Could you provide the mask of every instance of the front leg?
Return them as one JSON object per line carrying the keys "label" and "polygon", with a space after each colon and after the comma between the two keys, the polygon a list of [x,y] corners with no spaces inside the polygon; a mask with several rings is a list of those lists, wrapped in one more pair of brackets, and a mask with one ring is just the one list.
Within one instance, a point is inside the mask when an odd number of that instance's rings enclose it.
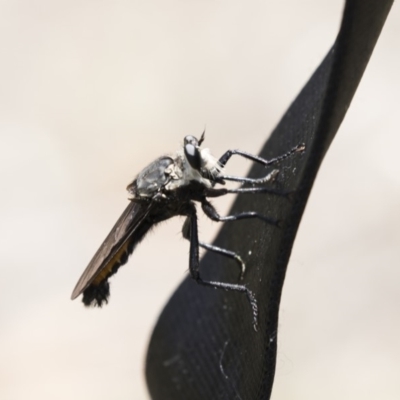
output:
{"label": "front leg", "polygon": [[203,193],[205,197],[210,197],[214,198],[223,196],[227,194],[267,194],[274,195],[286,198],[290,200],[292,192],[284,192],[269,188],[264,187],[232,188],[234,189],[222,188],[215,188],[206,188]]}
{"label": "front leg", "polygon": [[276,178],[279,172],[279,169],[275,169],[265,176],[260,178],[250,178],[234,176],[226,175],[218,175],[218,179],[220,179],[223,181],[227,181],[225,180],[245,183],[249,183],[254,185],[257,184],[262,184],[270,182],[273,182]]}
{"label": "front leg", "polygon": [[238,150],[229,150],[221,156],[219,160],[219,164],[224,167],[230,158],[234,155],[238,155],[245,158],[263,165],[268,166],[278,163],[283,160],[298,152],[304,152],[305,148],[304,142],[294,147],[284,154],[271,159],[267,160],[261,157],[253,155],[244,151]]}
{"label": "front leg", "polygon": [[[230,158],[235,154],[265,166],[269,166],[278,163],[287,158],[298,152],[303,152],[305,148],[305,144],[301,144],[296,146],[284,154],[280,156],[267,160],[261,157],[252,155],[252,154],[239,150],[229,150],[219,159],[219,163],[223,168]],[[248,178],[235,176],[223,175],[218,175],[215,180],[217,183],[221,183],[227,180],[232,181],[244,183],[257,184],[261,184],[274,181],[279,172],[280,171],[276,169],[271,172],[265,176],[260,178]]]}

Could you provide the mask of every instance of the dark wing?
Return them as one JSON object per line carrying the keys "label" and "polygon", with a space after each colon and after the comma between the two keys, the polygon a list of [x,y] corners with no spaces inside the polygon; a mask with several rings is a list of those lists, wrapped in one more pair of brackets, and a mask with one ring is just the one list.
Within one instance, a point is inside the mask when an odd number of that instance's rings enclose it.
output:
{"label": "dark wing", "polygon": [[137,202],[131,201],[122,214],[103,243],[94,256],[80,278],[72,294],[71,299],[74,299],[83,293],[83,301],[85,305],[96,305],[101,306],[103,302],[107,302],[109,294],[109,289],[108,278],[116,272],[120,266],[126,263],[135,246],[143,237],[151,227],[152,223],[146,219],[153,206],[153,202]]}

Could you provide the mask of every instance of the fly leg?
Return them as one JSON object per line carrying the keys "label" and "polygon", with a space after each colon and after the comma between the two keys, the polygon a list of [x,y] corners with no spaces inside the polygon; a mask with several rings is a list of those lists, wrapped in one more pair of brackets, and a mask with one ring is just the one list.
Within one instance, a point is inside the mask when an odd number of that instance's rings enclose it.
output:
{"label": "fly leg", "polygon": [[249,219],[256,218],[262,220],[267,223],[272,225],[279,226],[281,221],[266,217],[263,215],[253,211],[247,212],[243,212],[238,214],[230,215],[224,217],[219,215],[219,214],[211,203],[207,199],[203,198],[201,202],[203,211],[211,220],[219,222],[234,221],[245,219]]}
{"label": "fly leg", "polygon": [[257,184],[262,184],[270,182],[273,182],[276,178],[279,172],[279,170],[277,169],[273,169],[270,173],[263,177],[259,178],[250,178],[242,177],[227,175],[218,175],[217,179],[221,179],[224,181],[229,180],[227,181],[231,181],[243,183],[249,183],[254,185]]}
{"label": "fly leg", "polygon": [[[305,144],[301,144],[296,146],[284,154],[271,159],[267,160],[261,157],[253,155],[244,151],[238,150],[229,150],[221,156],[219,160],[219,164],[224,167],[230,158],[234,155],[238,155],[245,158],[258,163],[265,166],[269,166],[278,163],[287,158],[298,152],[303,152],[305,148]],[[274,180],[279,172],[279,170],[275,169],[265,176],[260,178],[247,178],[234,176],[224,175],[218,175],[217,180],[222,183],[226,180],[244,183],[256,184],[260,184],[270,182]]]}
{"label": "fly leg", "polygon": [[244,151],[238,150],[229,150],[221,156],[219,160],[219,164],[224,167],[230,158],[234,155],[239,155],[245,158],[263,165],[268,166],[278,163],[283,160],[289,157],[298,152],[302,152],[305,150],[305,146],[303,143],[294,147],[288,151],[284,154],[280,156],[275,157],[269,160],[267,160],[261,157],[253,155]]}
{"label": "fly leg", "polygon": [[252,291],[249,290],[245,285],[228,283],[215,281],[208,281],[201,279],[199,271],[199,242],[198,237],[197,216],[194,204],[191,204],[187,211],[187,215],[190,220],[189,232],[190,238],[190,249],[189,268],[191,276],[198,284],[216,289],[222,289],[228,291],[234,291],[242,293],[245,293],[252,309],[253,321],[253,327],[257,332],[258,328],[258,307],[256,299]]}
{"label": "fly leg", "polygon": [[286,198],[290,200],[293,192],[284,192],[269,188],[263,187],[234,188],[230,189],[223,187],[225,188],[209,188],[205,189],[204,193],[206,197],[213,197],[213,198],[222,196],[228,194],[235,194],[239,193],[244,194],[257,194],[261,193],[274,195]]}
{"label": "fly leg", "polygon": [[[199,246],[205,249],[232,259],[236,261],[240,269],[239,280],[243,280],[245,272],[246,266],[244,262],[240,256],[236,253],[232,251],[227,250],[214,245],[209,244],[199,241]],[[191,220],[189,216],[185,221],[182,230],[182,234],[184,238],[190,241],[190,224]]]}

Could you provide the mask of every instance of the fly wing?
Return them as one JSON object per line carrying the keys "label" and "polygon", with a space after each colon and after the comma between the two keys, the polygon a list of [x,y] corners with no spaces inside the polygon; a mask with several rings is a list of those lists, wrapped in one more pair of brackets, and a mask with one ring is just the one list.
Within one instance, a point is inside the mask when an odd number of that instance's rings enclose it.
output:
{"label": "fly wing", "polygon": [[145,203],[131,201],[106,238],[92,259],[80,278],[70,298],[74,299],[84,292],[83,301],[86,305],[92,304],[101,306],[103,301],[107,302],[109,291],[108,278],[116,272],[120,266],[126,263],[136,244],[142,239],[146,232],[150,229],[151,225],[146,219],[153,205],[153,202]]}

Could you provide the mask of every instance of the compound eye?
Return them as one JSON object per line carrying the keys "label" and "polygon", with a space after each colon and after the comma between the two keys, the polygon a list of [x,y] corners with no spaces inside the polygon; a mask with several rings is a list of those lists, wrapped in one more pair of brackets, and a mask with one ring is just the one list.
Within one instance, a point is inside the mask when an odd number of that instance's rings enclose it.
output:
{"label": "compound eye", "polygon": [[186,137],[185,135],[184,142],[185,147],[188,144],[192,144],[194,146],[198,146],[198,142],[197,138],[191,135],[187,135]]}
{"label": "compound eye", "polygon": [[199,149],[195,144],[186,142],[186,136],[185,141],[184,150],[186,158],[193,169],[200,170],[201,166],[201,157]]}

